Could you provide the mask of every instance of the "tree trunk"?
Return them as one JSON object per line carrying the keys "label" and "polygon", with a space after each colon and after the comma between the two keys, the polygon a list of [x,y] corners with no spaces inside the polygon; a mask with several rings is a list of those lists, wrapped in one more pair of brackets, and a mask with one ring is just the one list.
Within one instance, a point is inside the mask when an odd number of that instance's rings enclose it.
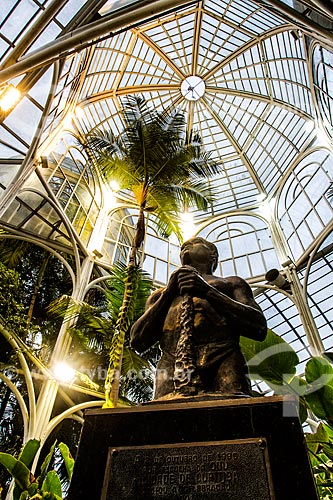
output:
{"label": "tree trunk", "polygon": [[136,231],[133,240],[127,273],[125,280],[125,287],[123,300],[119,311],[114,334],[110,351],[108,371],[105,383],[105,401],[104,408],[116,407],[118,402],[123,351],[125,340],[125,336],[131,324],[133,315],[133,311],[137,293],[138,281],[136,268],[137,262],[137,252],[144,240],[145,234],[144,202],[140,208]]}

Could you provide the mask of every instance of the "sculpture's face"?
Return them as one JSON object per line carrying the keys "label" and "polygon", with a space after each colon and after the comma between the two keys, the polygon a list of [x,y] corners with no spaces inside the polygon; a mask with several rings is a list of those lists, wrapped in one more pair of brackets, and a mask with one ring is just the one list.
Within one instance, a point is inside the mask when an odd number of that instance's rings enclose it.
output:
{"label": "sculpture's face", "polygon": [[189,265],[195,267],[201,266],[200,268],[206,267],[207,272],[212,272],[213,265],[215,260],[212,250],[209,245],[205,244],[204,240],[194,238],[185,242],[182,247],[180,254],[180,258],[182,265]]}

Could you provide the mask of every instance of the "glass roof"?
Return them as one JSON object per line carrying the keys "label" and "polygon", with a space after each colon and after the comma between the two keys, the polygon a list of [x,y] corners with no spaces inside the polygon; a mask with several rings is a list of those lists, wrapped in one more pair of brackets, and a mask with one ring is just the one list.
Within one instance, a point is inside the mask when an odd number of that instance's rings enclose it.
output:
{"label": "glass roof", "polygon": [[[332,18],[312,0],[282,2],[273,0],[134,1],[66,0],[57,1],[5,0],[0,8],[0,97],[12,84],[21,91],[20,102],[0,114],[0,184],[3,191],[0,210],[0,226],[18,237],[46,245],[55,252],[63,250],[88,254],[95,251],[96,262],[105,269],[117,258],[126,259],[136,215],[130,208],[130,200],[120,194],[116,208],[108,205],[111,192],[92,172],[85,156],[78,146],[77,137],[98,128],[111,128],[115,134],[122,132],[121,101],[128,94],[142,94],[152,108],[163,109],[177,107],[185,113],[188,126],[200,132],[205,148],[220,166],[220,173],[208,182],[217,189],[218,197],[207,213],[194,213],[195,233],[215,242],[220,254],[218,273],[240,274],[261,290],[260,303],[272,320],[271,326],[288,336],[292,330],[300,351],[307,353],[308,344],[304,345],[302,325],[293,320],[297,312],[289,299],[264,284],[265,273],[272,267],[288,271],[288,263],[294,263],[300,273],[305,273],[311,299],[309,305],[327,349],[332,348],[330,311],[313,288],[319,268],[332,271],[329,235],[332,225],[332,205],[325,196],[332,180],[333,98],[333,52]],[[148,234],[143,253],[143,264],[157,282],[163,284],[178,265],[178,241],[161,239],[151,228],[148,221]],[[325,257],[323,261],[314,257],[319,248]]]}

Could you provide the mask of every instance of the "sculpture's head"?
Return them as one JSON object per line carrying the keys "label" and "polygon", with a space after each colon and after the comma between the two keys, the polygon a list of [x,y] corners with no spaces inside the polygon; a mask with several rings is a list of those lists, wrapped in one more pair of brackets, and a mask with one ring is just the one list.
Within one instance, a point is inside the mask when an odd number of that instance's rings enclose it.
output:
{"label": "sculpture's head", "polygon": [[217,267],[218,261],[218,251],[216,246],[212,243],[200,237],[194,237],[184,242],[181,248],[180,257],[182,265],[194,265],[196,268],[194,260],[199,260],[202,264],[207,266],[207,271],[214,272]]}

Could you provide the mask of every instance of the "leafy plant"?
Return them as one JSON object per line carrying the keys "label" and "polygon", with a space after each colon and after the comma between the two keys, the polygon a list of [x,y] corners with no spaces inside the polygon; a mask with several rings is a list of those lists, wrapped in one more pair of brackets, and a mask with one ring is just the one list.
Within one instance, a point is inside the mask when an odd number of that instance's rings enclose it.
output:
{"label": "leafy plant", "polygon": [[306,363],[304,377],[296,376],[296,369],[299,362],[299,358],[291,346],[276,334],[269,329],[266,341],[260,342],[242,337],[240,342],[242,350],[247,361],[251,377],[256,380],[263,380],[277,394],[293,394],[299,398],[300,419],[303,423],[311,413],[321,421],[315,433],[307,433],[306,438],[309,454],[320,498],[325,500],[333,498],[333,368],[330,361],[324,356],[313,357]]}
{"label": "leafy plant", "polygon": [[[105,282],[104,299],[93,305],[86,302],[73,301],[67,296],[63,297],[50,305],[48,310],[52,317],[65,317],[69,319],[76,319],[76,324],[71,330],[73,341],[71,353],[71,365],[84,372],[84,367],[89,366],[89,374],[95,384],[101,384],[104,380],[110,349],[112,345],[117,320],[123,300],[127,270],[127,266],[121,262],[117,262],[110,268],[108,280]],[[153,378],[152,371],[157,353],[156,347],[149,350],[144,356],[140,356],[131,349],[129,343],[129,332],[131,324],[144,313],[145,305],[153,286],[152,281],[148,274],[136,265],[134,270],[136,274],[137,288],[136,300],[128,317],[128,326],[125,333],[123,360],[121,369],[119,397],[123,405],[134,402],[143,402],[151,399],[153,388]]]}
{"label": "leafy plant", "polygon": [[333,498],[333,431],[332,427],[321,421],[315,433],[310,433],[306,434],[306,440],[314,475],[316,480],[319,495],[322,500],[328,500]]}
{"label": "leafy plant", "polygon": [[[24,446],[18,458],[16,458],[12,455],[7,453],[0,453],[0,462],[9,472],[12,476],[15,482],[15,486],[13,492],[13,500],[31,500],[35,499],[58,500],[62,500],[62,490],[60,478],[55,470],[50,469],[50,464],[55,451],[56,443],[54,443],[40,468],[39,476],[35,476],[31,471],[30,468],[40,447],[40,441],[35,439],[30,439]],[[69,479],[71,478],[73,470],[74,461],[70,454],[67,446],[63,443],[59,443],[58,447],[64,461]]]}

